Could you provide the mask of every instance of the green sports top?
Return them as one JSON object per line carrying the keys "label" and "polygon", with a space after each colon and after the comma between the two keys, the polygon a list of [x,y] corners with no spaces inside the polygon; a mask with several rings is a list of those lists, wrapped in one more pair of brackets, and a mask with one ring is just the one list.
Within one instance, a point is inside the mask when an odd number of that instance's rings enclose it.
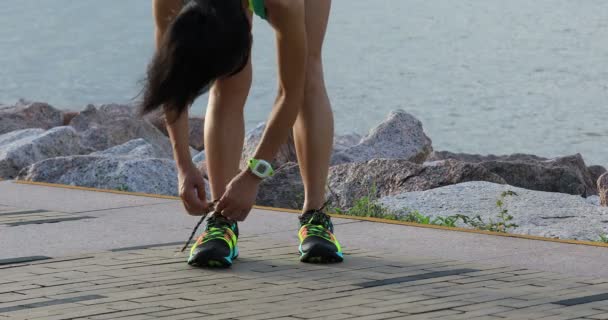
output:
{"label": "green sports top", "polygon": [[[254,13],[263,19],[267,20],[267,14],[265,5],[264,0],[248,0],[249,5],[249,9]],[[183,3],[186,4],[190,2],[192,0],[184,0]]]}
{"label": "green sports top", "polygon": [[249,6],[250,10],[263,19],[267,19],[267,14],[264,2],[264,0],[249,0]]}

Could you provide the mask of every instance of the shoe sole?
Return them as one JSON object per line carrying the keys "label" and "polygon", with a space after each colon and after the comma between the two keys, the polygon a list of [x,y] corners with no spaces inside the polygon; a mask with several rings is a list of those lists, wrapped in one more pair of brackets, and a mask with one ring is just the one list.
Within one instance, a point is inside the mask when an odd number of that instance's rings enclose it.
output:
{"label": "shoe sole", "polygon": [[192,266],[200,267],[215,268],[228,268],[232,265],[231,261],[225,258],[219,258],[221,259],[214,258],[210,258],[208,259],[200,259],[193,261],[188,261],[188,264]]}
{"label": "shoe sole", "polygon": [[316,250],[315,251],[313,247],[309,252],[304,253],[300,250],[301,255],[300,260],[301,262],[310,263],[338,263],[343,261],[343,255],[336,252],[331,252]]}
{"label": "shoe sole", "polygon": [[191,261],[186,261],[189,265],[198,267],[215,268],[228,268],[232,266],[233,262],[238,256],[233,258],[227,257],[200,257],[196,259]]}

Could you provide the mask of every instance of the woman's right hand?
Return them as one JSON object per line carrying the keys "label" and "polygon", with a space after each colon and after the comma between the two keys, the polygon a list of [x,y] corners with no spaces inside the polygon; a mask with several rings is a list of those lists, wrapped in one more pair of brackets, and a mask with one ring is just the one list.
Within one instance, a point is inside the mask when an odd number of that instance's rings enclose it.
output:
{"label": "woman's right hand", "polygon": [[209,203],[207,202],[205,188],[205,182],[203,176],[200,171],[196,168],[194,163],[183,168],[178,169],[178,181],[179,195],[183,202],[185,208],[190,215],[199,216],[206,214],[209,210]]}

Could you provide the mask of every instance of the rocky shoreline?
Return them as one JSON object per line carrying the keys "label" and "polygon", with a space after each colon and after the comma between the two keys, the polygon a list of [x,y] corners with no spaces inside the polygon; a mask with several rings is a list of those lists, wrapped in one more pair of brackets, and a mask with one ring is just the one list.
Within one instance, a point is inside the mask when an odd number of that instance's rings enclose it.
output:
{"label": "rocky shoreline", "polygon": [[[506,203],[518,226],[512,232],[570,239],[597,240],[600,234],[608,234],[608,174],[603,166],[588,166],[580,154],[548,159],[533,155],[517,154],[503,156],[458,154],[445,151],[434,151],[431,139],[425,134],[421,121],[404,111],[398,110],[389,114],[387,119],[362,137],[354,133],[335,137],[327,194],[335,208],[347,210],[360,198],[369,197],[397,212],[406,208],[434,217],[469,212],[489,218],[496,213],[495,200],[505,190],[513,190],[519,195]],[[0,178],[47,182],[98,188],[177,196],[177,174],[171,146],[162,117],[142,119],[135,116],[133,107],[115,104],[87,106],[83,111],[61,111],[45,103],[20,101],[12,106],[0,105]],[[292,136],[272,163],[278,168],[276,176],[262,183],[257,203],[266,206],[299,209],[303,200],[303,189]],[[204,118],[192,117],[189,122],[192,159],[204,175],[205,161],[203,136]],[[243,154],[243,160],[253,153],[265,126],[261,124],[247,134]]]}

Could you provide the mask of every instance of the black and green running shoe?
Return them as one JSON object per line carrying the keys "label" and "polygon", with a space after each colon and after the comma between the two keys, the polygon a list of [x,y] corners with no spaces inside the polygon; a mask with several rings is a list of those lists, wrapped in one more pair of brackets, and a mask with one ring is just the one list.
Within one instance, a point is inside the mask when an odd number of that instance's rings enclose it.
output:
{"label": "black and green running shoe", "polygon": [[188,264],[201,267],[228,267],[232,265],[233,260],[237,258],[238,254],[238,248],[237,244],[238,236],[238,226],[236,222],[230,221],[219,214],[215,214],[207,219],[206,229],[197,240],[190,250],[190,255],[188,260]]}
{"label": "black and green running shoe", "polygon": [[339,262],[343,262],[343,255],[340,244],[333,233],[333,224],[330,217],[321,210],[310,210],[301,215],[299,218],[301,226],[298,233],[300,241],[299,249],[301,256],[299,261],[306,262],[316,263]]}

